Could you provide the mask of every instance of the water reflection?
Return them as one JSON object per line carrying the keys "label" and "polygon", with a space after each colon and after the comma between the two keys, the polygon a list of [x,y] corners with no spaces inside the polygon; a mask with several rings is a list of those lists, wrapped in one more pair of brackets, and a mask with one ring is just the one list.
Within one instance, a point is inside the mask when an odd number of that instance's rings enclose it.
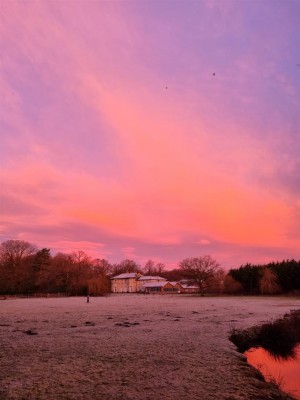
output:
{"label": "water reflection", "polygon": [[272,381],[280,386],[281,390],[289,393],[296,399],[300,399],[300,344],[295,349],[295,357],[287,359],[277,358],[272,357],[269,352],[260,347],[248,350],[245,354],[249,363],[261,372],[267,381]]}

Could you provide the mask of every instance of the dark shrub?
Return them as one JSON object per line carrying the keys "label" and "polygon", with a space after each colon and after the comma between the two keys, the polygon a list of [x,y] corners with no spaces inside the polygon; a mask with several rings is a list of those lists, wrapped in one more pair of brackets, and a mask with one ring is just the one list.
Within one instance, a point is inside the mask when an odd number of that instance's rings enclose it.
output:
{"label": "dark shrub", "polygon": [[294,348],[297,343],[297,338],[294,331],[290,325],[289,321],[281,320],[282,321],[267,324],[263,325],[260,329],[258,334],[257,341],[260,345],[262,347],[268,351],[273,357],[278,358],[286,358],[294,356]]}
{"label": "dark shrub", "polygon": [[244,330],[233,330],[230,334],[229,338],[237,347],[240,352],[244,352],[255,347],[262,347],[268,351],[274,358],[287,358],[295,356],[294,350],[297,343],[300,342],[300,310],[295,310],[283,318],[273,322],[262,325],[263,326],[254,327]]}

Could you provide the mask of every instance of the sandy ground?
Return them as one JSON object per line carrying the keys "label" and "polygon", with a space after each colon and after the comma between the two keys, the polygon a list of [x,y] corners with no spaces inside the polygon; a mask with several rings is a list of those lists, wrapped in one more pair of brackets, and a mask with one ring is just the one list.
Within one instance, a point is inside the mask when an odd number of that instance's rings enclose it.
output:
{"label": "sandy ground", "polygon": [[289,398],[261,379],[257,372],[247,364],[244,357],[236,351],[235,347],[228,339],[228,332],[233,328],[244,328],[280,317],[291,310],[300,309],[300,300],[290,298],[208,297],[186,297],[178,295],[116,295],[106,297],[92,298],[88,304],[85,298],[35,299],[4,300],[0,302],[0,398],[4,400],[67,400],[156,400],[160,399],[215,400],[267,400]]}

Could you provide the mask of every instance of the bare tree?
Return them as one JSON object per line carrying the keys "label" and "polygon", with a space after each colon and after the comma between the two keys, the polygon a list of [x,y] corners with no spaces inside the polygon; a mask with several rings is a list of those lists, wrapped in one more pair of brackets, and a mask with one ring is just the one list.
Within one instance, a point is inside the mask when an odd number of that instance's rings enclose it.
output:
{"label": "bare tree", "polygon": [[228,294],[237,294],[242,292],[243,290],[243,288],[240,282],[233,278],[231,275],[227,274],[224,279],[224,292]]}
{"label": "bare tree", "polygon": [[146,275],[154,275],[155,266],[155,262],[153,260],[149,259],[146,263],[143,269],[143,273]]}
{"label": "bare tree", "polygon": [[271,269],[267,268],[265,268],[261,279],[259,283],[260,289],[261,294],[276,294],[281,292],[281,290],[280,286],[278,282],[278,279],[276,275]]}
{"label": "bare tree", "polygon": [[140,266],[133,260],[129,259],[126,259],[122,261],[121,260],[120,264],[115,264],[113,267],[113,274],[116,275],[123,273],[140,272],[141,270]]}
{"label": "bare tree", "polygon": [[92,262],[92,267],[93,273],[97,275],[111,275],[112,271],[112,266],[107,259],[94,259]]}
{"label": "bare tree", "polygon": [[0,245],[0,277],[4,284],[0,285],[0,290],[9,293],[20,293],[27,287],[31,273],[31,264],[30,260],[37,251],[37,248],[33,245],[25,241],[17,240],[7,240]]}
{"label": "bare tree", "polygon": [[109,276],[112,272],[112,267],[110,263],[105,259],[95,259],[92,263],[91,272],[91,276],[88,282],[88,293],[94,295],[102,295],[106,293],[110,292],[110,285],[111,287]]}
{"label": "bare tree", "polygon": [[53,257],[50,268],[46,270],[43,279],[44,285],[50,289],[54,291],[60,291],[68,293],[69,291],[69,285],[71,276],[72,264],[71,255],[59,252]]}
{"label": "bare tree", "polygon": [[89,264],[91,263],[91,259],[90,258],[84,251],[80,250],[77,251],[72,253],[71,254],[71,259],[74,264],[80,265],[80,266]]}
{"label": "bare tree", "polygon": [[32,255],[37,252],[37,247],[28,242],[19,240],[7,240],[0,245],[0,257],[1,261],[10,265],[14,266],[18,264],[26,257]]}
{"label": "bare tree", "polygon": [[214,278],[219,271],[219,265],[209,254],[201,257],[186,258],[179,263],[179,268],[183,271],[187,279],[188,279],[192,282],[196,282],[199,287],[199,290],[202,296],[204,296],[205,292],[210,285],[214,282]]}
{"label": "bare tree", "polygon": [[221,294],[224,292],[224,286],[225,274],[224,270],[220,268],[221,269],[218,269],[214,275],[209,281],[207,285],[207,291],[208,293]]}
{"label": "bare tree", "polygon": [[84,251],[80,250],[79,251],[73,252],[70,257],[72,264],[70,270],[70,277],[68,285],[71,293],[77,295],[86,294],[88,289],[88,281],[91,275],[92,269],[92,260]]}
{"label": "bare tree", "polygon": [[155,264],[155,263],[153,260],[149,259],[146,263],[143,269],[143,273],[146,275],[159,275],[163,273],[165,269],[165,265],[163,263],[159,262]]}
{"label": "bare tree", "polygon": [[158,262],[156,265],[156,274],[159,275],[165,272],[165,264],[161,263],[163,262]]}

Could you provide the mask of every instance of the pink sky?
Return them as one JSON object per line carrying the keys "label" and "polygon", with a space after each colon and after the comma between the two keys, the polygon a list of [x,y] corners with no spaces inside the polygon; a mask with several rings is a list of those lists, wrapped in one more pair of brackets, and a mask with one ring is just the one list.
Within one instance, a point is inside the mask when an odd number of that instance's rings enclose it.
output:
{"label": "pink sky", "polygon": [[113,263],[131,257],[143,265],[150,257],[173,268],[182,258],[210,254],[225,268],[237,267],[246,262],[263,262],[300,257],[300,66],[300,1],[143,1],[1,1],[1,141],[0,152],[1,174],[1,200],[0,240],[15,239],[26,240],[40,247],[50,247],[53,252],[84,250],[93,257],[106,258]]}

